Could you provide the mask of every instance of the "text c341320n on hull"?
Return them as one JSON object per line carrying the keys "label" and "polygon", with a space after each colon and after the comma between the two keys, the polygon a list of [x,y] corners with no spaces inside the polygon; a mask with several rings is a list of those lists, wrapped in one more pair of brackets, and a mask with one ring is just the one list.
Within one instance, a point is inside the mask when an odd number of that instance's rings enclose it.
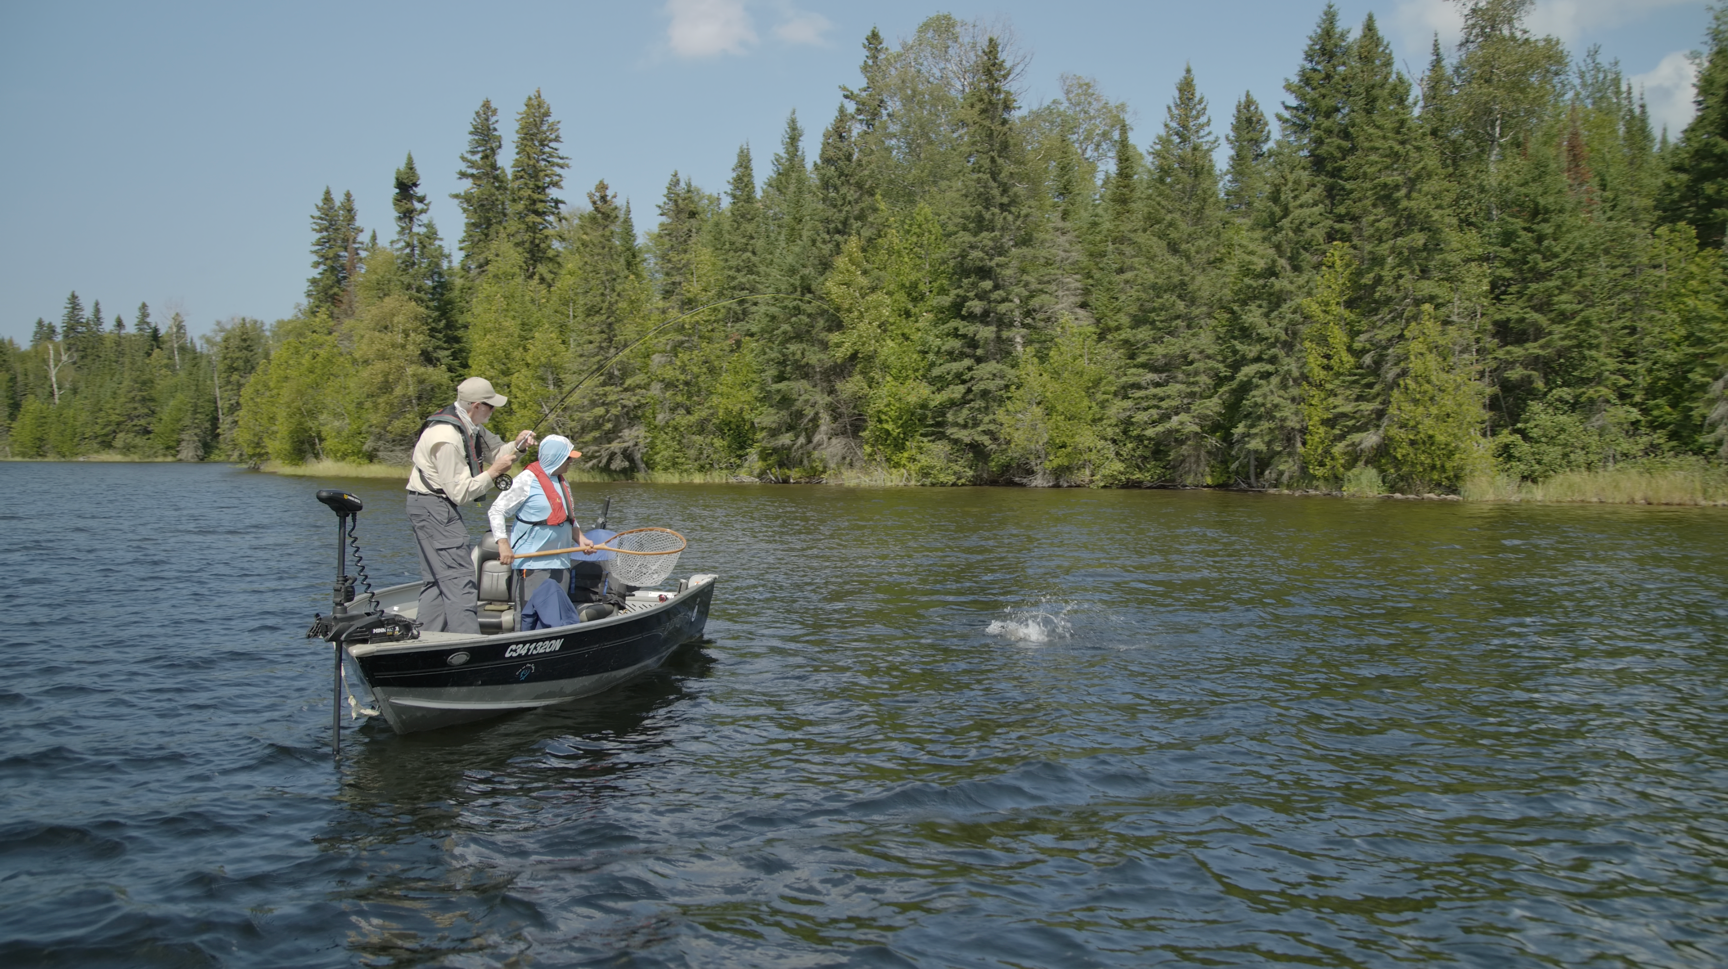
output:
{"label": "text c341320n on hull", "polygon": [[[498,603],[487,602],[488,591],[498,583],[479,581],[484,621],[481,635],[420,631],[415,624],[421,583],[411,583],[355,594],[355,578],[345,574],[345,544],[352,541],[360,500],[340,492],[321,491],[318,498],[338,513],[338,563],[332,615],[318,617],[308,635],[337,645],[334,698],[339,708],[345,690],[351,710],[360,711],[381,714],[399,734],[432,729],[592,696],[660,666],[679,645],[702,637],[717,576],[699,573],[677,582],[675,589],[633,589],[615,614],[570,625],[517,631],[515,606],[506,593]],[[499,572],[490,543],[475,554],[477,573]]]}

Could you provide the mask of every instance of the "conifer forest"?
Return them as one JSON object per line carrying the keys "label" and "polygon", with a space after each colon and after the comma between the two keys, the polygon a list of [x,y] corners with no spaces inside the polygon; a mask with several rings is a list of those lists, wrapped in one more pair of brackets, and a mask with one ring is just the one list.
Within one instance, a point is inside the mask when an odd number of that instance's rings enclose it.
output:
{"label": "conifer forest", "polygon": [[511,118],[480,101],[458,169],[463,226],[448,240],[432,222],[413,155],[394,172],[393,212],[363,215],[340,189],[311,200],[310,277],[298,311],[272,323],[234,317],[195,340],[182,316],[116,312],[71,293],[57,319],[39,318],[28,346],[0,340],[0,454],[30,459],[96,455],[294,465],[316,460],[404,464],[423,418],[451,400],[462,377],[486,375],[512,400],[492,421],[499,434],[537,423],[573,438],[589,471],[624,476],[1059,486],[1229,485],[1454,491],[1481,475],[1528,480],[1619,466],[1719,469],[1728,453],[1728,9],[1718,8],[1703,47],[1696,117],[1682,132],[1659,132],[1618,65],[1525,29],[1531,0],[1478,0],[1456,47],[1435,46],[1420,77],[1402,73],[1372,16],[1352,26],[1328,6],[1293,62],[1281,105],[1207,103],[1191,71],[1170,78],[1170,99],[1140,131],[1092,80],[1065,75],[1060,99],[1030,107],[1018,91],[1026,54],[976,25],[938,14],[897,45],[865,37],[859,74],[818,133],[794,115],[770,158],[739,148],[729,184],[701,187],[673,170],[653,213],[633,212],[592,172],[575,181],[554,108],[535,91]]}

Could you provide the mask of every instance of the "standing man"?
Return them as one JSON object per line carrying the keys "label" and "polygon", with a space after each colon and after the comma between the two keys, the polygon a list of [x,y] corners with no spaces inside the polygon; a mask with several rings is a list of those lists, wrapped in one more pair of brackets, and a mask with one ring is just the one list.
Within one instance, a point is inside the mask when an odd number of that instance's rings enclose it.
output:
{"label": "standing man", "polygon": [[423,583],[417,615],[423,629],[478,635],[477,598],[473,567],[468,551],[468,534],[458,506],[482,496],[492,487],[494,478],[512,465],[518,450],[533,444],[533,432],[524,429],[513,442],[500,444],[491,466],[481,466],[481,434],[492,413],[508,401],[484,378],[472,377],[459,384],[456,402],[425,420],[413,453],[412,468],[407,485],[407,516],[413,528],[420,554]]}

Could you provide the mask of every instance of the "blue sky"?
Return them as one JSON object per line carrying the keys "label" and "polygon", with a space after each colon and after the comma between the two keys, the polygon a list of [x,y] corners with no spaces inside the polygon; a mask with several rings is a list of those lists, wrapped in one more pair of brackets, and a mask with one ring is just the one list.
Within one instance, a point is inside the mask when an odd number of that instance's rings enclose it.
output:
{"label": "blue sky", "polygon": [[[310,213],[324,187],[355,192],[362,225],[389,236],[392,173],[412,151],[441,233],[450,244],[461,232],[454,172],[475,107],[491,97],[508,136],[523,99],[538,87],[553,107],[572,163],[563,197],[573,204],[601,177],[633,203],[639,229],[646,229],[673,168],[710,190],[723,188],[739,143],[750,142],[762,177],[792,109],[808,131],[807,152],[835,112],[840,84],[856,84],[861,40],[873,24],[893,43],[935,12],[1008,25],[1033,58],[1024,80],[1028,105],[1054,98],[1063,72],[1094,77],[1107,97],[1129,103],[1142,145],[1151,140],[1185,62],[1192,62],[1220,134],[1244,89],[1275,108],[1324,0],[902,2],[830,3],[813,0],[677,0],[649,3],[299,3],[295,4],[70,2],[0,4],[0,175],[8,189],[0,199],[0,336],[26,341],[37,316],[58,319],[68,290],[101,302],[108,321],[147,300],[158,320],[179,308],[196,334],[234,314],[273,320],[291,313],[309,274]],[[1531,24],[1580,52],[1593,43],[1647,89],[1653,111],[1676,131],[1690,115],[1690,72],[1684,53],[1703,45],[1706,0],[1538,0]],[[1445,0],[1339,0],[1341,15],[1353,26],[1372,10],[1409,70],[1422,70],[1434,31],[1455,40],[1457,9]]]}

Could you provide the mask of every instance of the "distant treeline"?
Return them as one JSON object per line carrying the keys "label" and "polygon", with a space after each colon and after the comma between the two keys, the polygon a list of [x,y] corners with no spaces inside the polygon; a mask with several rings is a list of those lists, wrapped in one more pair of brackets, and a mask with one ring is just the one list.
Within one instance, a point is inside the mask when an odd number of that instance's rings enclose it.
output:
{"label": "distant treeline", "polygon": [[273,324],[234,318],[195,346],[178,315],[162,330],[142,306],[130,325],[70,296],[58,325],[40,319],[28,349],[0,342],[0,403],[9,455],[70,457],[96,452],[182,459],[404,461],[422,417],[449,401],[461,376],[486,375],[511,397],[498,431],[532,425],[582,376],[661,323],[715,302],[766,293],[702,311],[620,356],[544,423],[574,438],[593,470],[802,479],[836,475],[929,483],[1334,485],[1365,480],[1433,490],[1489,474],[1530,479],[1619,465],[1720,462],[1728,453],[1728,284],[1722,252],[1728,220],[1728,9],[1715,11],[1693,122],[1670,144],[1617,66],[1525,30],[1530,0],[1485,0],[1469,7],[1462,41],[1413,80],[1400,73],[1372,17],[1352,32],[1329,5],[1309,39],[1276,122],[1247,94],[1230,117],[1222,172],[1209,107],[1185,71],[1149,145],[1132,137],[1125,109],[1084,78],[1065,76],[1061,99],[1027,110],[1015,92],[1024,56],[979,26],[936,15],[896,48],[871,31],[860,72],[808,161],[795,115],[760,184],[745,146],[722,196],[674,173],[645,236],[603,180],[567,205],[560,126],[538,91],[521,108],[508,167],[495,108],[481,103],[459,171],[464,222],[454,261],[429,217],[412,156],[395,174],[393,238],[362,230],[351,195],[326,192],[313,211],[312,275],[301,310]]}

